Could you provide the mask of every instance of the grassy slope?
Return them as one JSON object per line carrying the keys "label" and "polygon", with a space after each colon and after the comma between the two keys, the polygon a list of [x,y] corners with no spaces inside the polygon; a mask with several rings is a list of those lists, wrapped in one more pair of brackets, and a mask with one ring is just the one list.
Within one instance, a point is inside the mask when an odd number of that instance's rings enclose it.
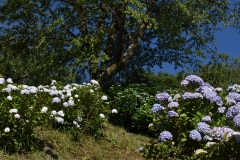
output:
{"label": "grassy slope", "polygon": [[4,154],[4,152],[0,152],[0,159],[9,160],[21,159],[26,160],[49,160],[53,159],[66,160],[139,160],[143,159],[141,153],[138,152],[138,148],[144,144],[148,143],[150,139],[146,137],[126,132],[124,129],[114,126],[106,122],[102,131],[103,137],[97,140],[93,137],[89,136],[81,136],[79,142],[73,142],[68,135],[62,133],[54,130],[41,129],[35,130],[38,135],[39,139],[44,140],[41,144],[40,150],[32,152],[25,154],[11,154],[13,155]]}

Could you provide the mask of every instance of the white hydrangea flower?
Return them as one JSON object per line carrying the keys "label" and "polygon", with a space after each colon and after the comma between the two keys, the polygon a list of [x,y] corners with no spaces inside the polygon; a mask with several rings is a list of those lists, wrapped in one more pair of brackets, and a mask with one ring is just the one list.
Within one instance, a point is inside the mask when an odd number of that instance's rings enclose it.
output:
{"label": "white hydrangea flower", "polygon": [[9,113],[17,113],[18,111],[18,109],[11,109],[10,108]]}
{"label": "white hydrangea flower", "polygon": [[101,113],[100,112],[100,117],[103,118],[105,118],[105,115]]}
{"label": "white hydrangea flower", "polygon": [[64,112],[61,110],[57,112],[58,115],[62,117],[64,117],[65,113],[64,115]]}
{"label": "white hydrangea flower", "polygon": [[15,114],[14,116],[17,120],[18,118],[19,120],[20,116],[19,114]]}
{"label": "white hydrangea flower", "polygon": [[11,88],[9,87],[2,89],[2,92],[5,92],[10,93],[11,92]]}
{"label": "white hydrangea flower", "polygon": [[115,109],[111,109],[113,110],[110,112],[114,113],[118,113],[119,112]]}
{"label": "white hydrangea flower", "polygon": [[107,96],[102,96],[101,99],[103,100],[107,100]]}
{"label": "white hydrangea flower", "polygon": [[207,142],[206,145],[207,148],[217,146],[219,144],[215,142]]}
{"label": "white hydrangea flower", "polygon": [[153,125],[153,123],[150,123],[148,126],[148,128],[151,128]]}
{"label": "white hydrangea flower", "polygon": [[10,132],[10,128],[8,127],[7,126],[4,130],[4,132]]}
{"label": "white hydrangea flower", "polygon": [[197,149],[194,154],[196,156],[203,155],[201,154],[206,154],[208,152],[205,150],[201,149]]}
{"label": "white hydrangea flower", "polygon": [[68,103],[69,106],[74,106],[74,101],[73,100],[69,100]]}
{"label": "white hydrangea flower", "polygon": [[46,113],[48,109],[45,105],[41,110],[41,113]]}
{"label": "white hydrangea flower", "polygon": [[92,89],[90,89],[90,93],[93,93],[95,91]]}
{"label": "white hydrangea flower", "polygon": [[23,94],[30,94],[30,91],[26,89],[23,89],[23,91],[22,89],[20,93]]}
{"label": "white hydrangea flower", "polygon": [[18,87],[11,84],[9,84],[6,86],[12,90],[17,90],[18,88]]}
{"label": "white hydrangea flower", "polygon": [[57,97],[55,97],[52,99],[52,103],[60,103],[61,101],[61,99]]}
{"label": "white hydrangea flower", "polygon": [[78,116],[77,119],[78,122],[82,122],[83,118],[82,120],[82,117]]}
{"label": "white hydrangea flower", "polygon": [[56,90],[58,88],[55,86],[51,86],[52,91],[53,90]]}
{"label": "white hydrangea flower", "polygon": [[55,85],[53,84],[57,82],[56,80],[52,80],[51,85]]}
{"label": "white hydrangea flower", "polygon": [[55,120],[59,123],[63,124],[64,123],[64,119],[60,117],[55,117]]}
{"label": "white hydrangea flower", "polygon": [[63,105],[64,107],[68,107],[69,106],[68,102],[64,102]]}
{"label": "white hydrangea flower", "polygon": [[0,84],[1,84],[5,83],[5,79],[4,78],[0,78]]}
{"label": "white hydrangea flower", "polygon": [[7,99],[11,101],[12,99],[12,97],[11,96],[7,96]]}
{"label": "white hydrangea flower", "polygon": [[80,96],[76,94],[75,93],[74,97],[77,98]]}
{"label": "white hydrangea flower", "polygon": [[56,110],[52,110],[54,111],[51,111],[51,115],[50,116],[52,117],[57,114]]}
{"label": "white hydrangea flower", "polygon": [[75,121],[73,121],[73,123],[75,127],[76,128],[80,128],[80,125]]}
{"label": "white hydrangea flower", "polygon": [[97,81],[93,79],[93,80],[90,81],[90,83],[92,83],[94,85],[99,85],[98,81]]}
{"label": "white hydrangea flower", "polygon": [[5,81],[8,83],[13,83],[12,79],[10,78],[9,78]]}

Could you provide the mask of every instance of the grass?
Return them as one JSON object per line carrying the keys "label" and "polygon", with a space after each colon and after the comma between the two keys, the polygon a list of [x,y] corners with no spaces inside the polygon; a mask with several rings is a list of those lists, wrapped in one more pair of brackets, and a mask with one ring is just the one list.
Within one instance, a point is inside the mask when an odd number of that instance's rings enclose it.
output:
{"label": "grass", "polygon": [[92,136],[83,135],[76,141],[71,140],[71,136],[55,130],[43,128],[36,128],[35,132],[40,140],[38,146],[39,146],[39,150],[32,151],[25,154],[19,154],[17,153],[9,155],[2,151],[0,151],[0,159],[11,160],[20,160],[18,159],[27,160],[50,160],[54,159],[65,160],[139,160],[143,159],[142,154],[138,152],[138,148],[143,145],[149,142],[150,138],[140,135],[129,133],[122,128],[114,126],[108,123],[105,123],[100,136],[96,138]]}

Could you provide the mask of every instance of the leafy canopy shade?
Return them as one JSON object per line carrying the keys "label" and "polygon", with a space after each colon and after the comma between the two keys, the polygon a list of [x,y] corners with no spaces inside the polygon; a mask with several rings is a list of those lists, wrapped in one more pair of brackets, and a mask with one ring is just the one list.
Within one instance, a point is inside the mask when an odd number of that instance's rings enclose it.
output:
{"label": "leafy canopy shade", "polygon": [[212,45],[214,45],[214,31],[219,29],[217,24],[221,23],[225,26],[229,26],[239,27],[239,3],[231,4],[226,0],[156,0],[122,0],[118,1],[102,0],[20,0],[2,0],[0,3],[0,63],[1,73],[6,77],[11,77],[17,80],[22,80],[31,84],[42,84],[47,83],[52,79],[71,82],[80,82],[88,73],[91,79],[96,79],[102,84],[111,79],[117,76],[118,72],[124,69],[125,72],[130,74],[132,70],[145,66],[150,67],[157,65],[161,67],[163,62],[169,62],[175,64],[176,67],[189,63],[194,63],[196,56],[203,56],[209,53],[213,53]]}

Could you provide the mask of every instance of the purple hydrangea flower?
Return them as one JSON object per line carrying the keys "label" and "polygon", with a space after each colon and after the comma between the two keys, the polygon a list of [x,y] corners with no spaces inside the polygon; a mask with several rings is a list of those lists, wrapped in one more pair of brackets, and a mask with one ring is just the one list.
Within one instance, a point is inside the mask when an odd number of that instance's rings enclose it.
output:
{"label": "purple hydrangea flower", "polygon": [[210,116],[206,116],[202,118],[201,121],[203,122],[207,122],[211,123],[212,121]]}
{"label": "purple hydrangea flower", "polygon": [[200,93],[196,92],[194,93],[193,94],[194,98],[196,99],[201,98],[199,99],[203,99],[203,95]]}
{"label": "purple hydrangea flower", "polygon": [[209,100],[210,102],[215,103],[219,106],[222,106],[223,103],[221,97],[218,96],[216,92],[212,91],[207,91],[209,92],[204,92],[203,94],[205,98]]}
{"label": "purple hydrangea flower", "polygon": [[195,98],[193,93],[187,92],[186,92],[182,95],[182,99],[185,100],[194,99]]}
{"label": "purple hydrangea flower", "polygon": [[240,102],[240,94],[239,94],[235,92],[230,92],[228,95],[229,99],[230,97],[231,99],[237,101],[235,102]]}
{"label": "purple hydrangea flower", "polygon": [[204,85],[200,86],[197,90],[197,92],[202,93],[202,94],[208,92],[213,91],[213,87],[207,85]]}
{"label": "purple hydrangea flower", "polygon": [[189,81],[185,80],[184,79],[181,83],[181,86],[187,86],[189,83]]}
{"label": "purple hydrangea flower", "polygon": [[195,75],[190,75],[185,78],[185,80],[189,81],[191,83],[195,83],[201,85],[205,82],[202,80],[203,79]]}
{"label": "purple hydrangea flower", "polygon": [[200,141],[202,140],[202,136],[201,136],[200,132],[199,132],[196,130],[192,130],[190,133],[189,137],[193,140]]}
{"label": "purple hydrangea flower", "polygon": [[240,128],[240,115],[238,115],[233,118],[234,126],[238,128]]}
{"label": "purple hydrangea flower", "polygon": [[169,131],[164,131],[162,132],[161,132],[158,138],[158,142],[162,142],[168,140],[172,140],[173,136]]}
{"label": "purple hydrangea flower", "polygon": [[168,111],[168,117],[178,117],[180,115],[178,113],[172,110],[170,111]]}
{"label": "purple hydrangea flower", "polygon": [[[226,113],[226,120],[232,120],[234,117],[238,112],[238,110],[234,108],[237,106],[239,105],[233,105],[235,106],[231,106],[230,109],[229,107]],[[238,108],[239,107],[237,107],[237,108]],[[234,111],[234,112],[233,113],[233,111]]]}
{"label": "purple hydrangea flower", "polygon": [[209,125],[204,122],[199,122],[198,124],[197,122],[197,127],[199,132],[201,133],[205,133],[204,134],[211,132],[209,131],[211,130]]}
{"label": "purple hydrangea flower", "polygon": [[167,93],[158,93],[160,94],[156,94],[155,99],[155,101],[160,102],[165,101],[169,101],[171,98],[172,100],[171,96]]}
{"label": "purple hydrangea flower", "polygon": [[232,115],[235,116],[239,114],[240,112],[240,103],[237,103],[237,104],[233,106],[232,111]]}
{"label": "purple hydrangea flower", "polygon": [[159,104],[154,104],[151,110],[153,114],[154,112],[154,114],[157,113],[162,113],[160,112],[166,108],[164,107]]}
{"label": "purple hydrangea flower", "polygon": [[210,133],[209,133],[211,137],[212,137],[217,140],[222,140],[222,139],[224,135],[224,134],[228,132],[229,133],[233,132],[235,131],[230,128],[226,126],[224,127],[213,127],[213,129],[211,129]]}

